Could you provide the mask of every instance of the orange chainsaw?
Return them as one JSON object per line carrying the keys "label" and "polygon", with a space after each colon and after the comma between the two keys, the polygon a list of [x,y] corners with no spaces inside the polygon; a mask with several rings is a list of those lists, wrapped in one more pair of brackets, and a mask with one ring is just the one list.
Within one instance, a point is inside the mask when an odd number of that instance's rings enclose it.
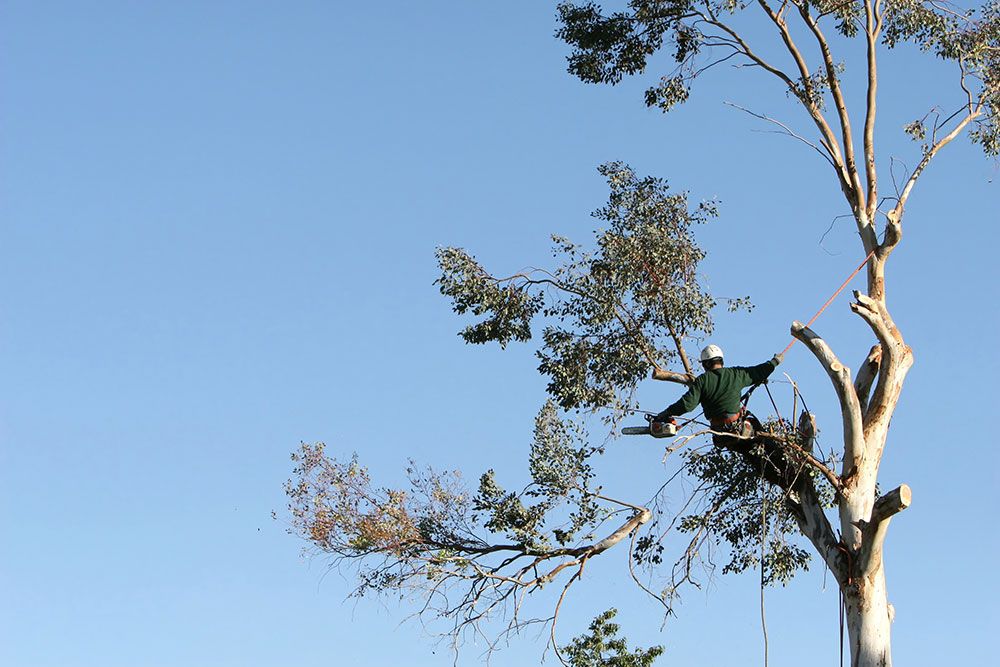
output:
{"label": "orange chainsaw", "polygon": [[646,426],[623,427],[621,431],[623,435],[651,435],[657,438],[664,438],[676,436],[677,431],[677,425],[675,419],[671,417],[668,421],[659,421],[655,415],[647,414],[644,416],[648,422]]}

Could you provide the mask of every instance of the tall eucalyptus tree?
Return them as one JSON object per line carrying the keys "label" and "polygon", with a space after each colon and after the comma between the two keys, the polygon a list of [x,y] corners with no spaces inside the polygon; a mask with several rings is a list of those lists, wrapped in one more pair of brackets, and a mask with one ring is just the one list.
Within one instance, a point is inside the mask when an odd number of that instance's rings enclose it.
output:
{"label": "tall eucalyptus tree", "polygon": [[[866,257],[867,283],[851,306],[875,339],[854,375],[820,334],[797,322],[790,328],[828,375],[841,409],[843,451],[825,460],[812,453],[813,417],[771,422],[754,449],[686,448],[695,432],[671,445],[694,484],[693,495],[672,518],[659,511],[663,487],[650,500],[607,497],[595,477],[590,458],[604,452],[565,411],[596,411],[611,425],[636,408],[633,391],[647,377],[687,384],[694,374],[685,343],[711,333],[717,300],[697,279],[702,256],[692,229],[716,216],[712,204],[690,205],[685,194],[616,162],[600,167],[610,189],[609,201],[594,214],[606,226],[589,245],[554,237],[555,266],[505,276],[492,273],[462,248],[439,249],[439,287],[457,312],[477,319],[460,333],[470,343],[528,342],[540,329],[539,371],[547,377],[550,398],[538,414],[528,462],[530,481],[520,492],[506,489],[488,470],[470,492],[456,475],[411,467],[408,487],[390,490],[375,485],[361,462],[328,456],[322,445],[304,445],[295,455],[295,477],[288,484],[293,529],[320,550],[358,565],[358,591],[407,591],[421,597],[424,611],[450,618],[456,639],[493,617],[503,618],[497,639],[535,622],[550,622],[554,647],[556,619],[568,588],[580,579],[588,561],[626,541],[632,554],[627,575],[669,609],[678,590],[691,579],[700,548],[710,537],[726,542],[730,560],[723,570],[736,572],[760,565],[765,581],[787,580],[816,553],[835,578],[844,597],[853,666],[891,665],[890,618],[882,550],[890,519],[911,502],[906,484],[881,495],[876,484],[891,419],[914,356],[889,311],[886,264],[902,238],[907,202],[929,163],[964,130],[989,156],[1000,153],[1000,4],[994,1],[974,12],[926,0],[802,0],[738,2],[711,0],[632,0],[609,12],[592,3],[560,3],[558,36],[570,45],[569,71],[586,82],[613,84],[647,69],[652,55],[669,48],[674,65],[645,95],[646,104],[667,111],[686,100],[715,64],[738,61],[773,78],[814,127],[812,140],[780,121],[761,116],[809,145],[826,163],[854,218]],[[920,160],[891,197],[880,196],[876,133],[878,59],[905,41],[954,64],[960,96],[950,112],[926,115],[905,128],[919,145]],[[550,612],[540,617],[526,613],[528,594],[559,581]],[[688,534],[687,546],[676,560],[666,558],[663,536],[673,529]],[[768,448],[779,447],[796,474],[768,474]],[[835,51],[854,48],[866,65],[857,77],[845,71]],[[662,572],[664,585],[654,591],[635,569]],[[848,109],[849,88],[863,90],[861,109]],[[746,28],[756,19],[771,27],[767,34]],[[748,300],[729,301],[730,309],[749,307]]]}

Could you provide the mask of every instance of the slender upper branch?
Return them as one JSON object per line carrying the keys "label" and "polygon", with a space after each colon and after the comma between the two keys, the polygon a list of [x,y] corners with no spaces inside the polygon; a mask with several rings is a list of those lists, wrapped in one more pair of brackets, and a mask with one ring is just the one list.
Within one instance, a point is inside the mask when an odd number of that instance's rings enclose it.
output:
{"label": "slender upper branch", "polygon": [[[816,125],[823,139],[823,145],[829,152],[842,188],[847,194],[853,186],[850,172],[845,168],[844,161],[837,139],[821,110],[815,102],[811,93],[810,73],[803,56],[794,41],[783,18],[773,11],[765,0],[758,0],[758,3],[766,14],[778,28],[786,48],[796,63],[804,90],[797,96]],[[797,92],[798,88],[790,78],[782,72],[780,77],[792,92]]]}
{"label": "slender upper branch", "polygon": [[726,102],[725,104],[744,112],[759,119],[775,124],[783,130],[781,133],[798,140],[810,147],[818,153],[836,170],[837,166],[830,157],[828,153],[823,152],[821,148],[795,132],[784,123],[777,120],[766,115],[755,112],[751,110],[730,102]]}
{"label": "slender upper branch", "polygon": [[967,125],[981,115],[985,106],[986,96],[985,91],[975,107],[970,108],[969,112],[952,131],[934,143],[927,151],[905,184],[901,192],[897,203],[893,210],[896,219],[901,219],[906,202],[917,180],[937,153],[961,133]]}
{"label": "slender upper branch", "polygon": [[864,148],[867,183],[868,219],[874,218],[878,199],[877,188],[877,178],[875,162],[874,131],[877,106],[876,99],[878,78],[877,73],[876,48],[878,37],[881,30],[881,16],[879,10],[879,0],[865,0],[865,26],[868,64],[866,109],[864,133]]}
{"label": "slender upper branch", "polygon": [[827,76],[830,90],[839,117],[845,160],[845,167],[850,185],[849,196],[853,194],[853,201],[848,202],[861,213],[865,207],[865,196],[858,172],[854,150],[852,129],[844,95],[840,83],[835,62],[827,40],[815,18],[810,13],[807,5],[803,3],[798,5],[800,15],[814,36],[819,46]]}

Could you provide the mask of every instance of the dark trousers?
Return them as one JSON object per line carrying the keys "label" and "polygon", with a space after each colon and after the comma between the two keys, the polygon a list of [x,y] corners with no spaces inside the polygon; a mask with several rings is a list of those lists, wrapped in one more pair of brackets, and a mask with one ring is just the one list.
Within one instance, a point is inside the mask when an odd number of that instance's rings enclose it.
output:
{"label": "dark trousers", "polygon": [[725,448],[738,454],[758,478],[762,476],[766,480],[784,489],[790,488],[794,484],[798,469],[788,458],[779,443],[753,437],[764,428],[753,414],[745,411],[742,419],[717,428],[713,426],[713,430],[733,432],[734,436],[713,434],[713,445]]}

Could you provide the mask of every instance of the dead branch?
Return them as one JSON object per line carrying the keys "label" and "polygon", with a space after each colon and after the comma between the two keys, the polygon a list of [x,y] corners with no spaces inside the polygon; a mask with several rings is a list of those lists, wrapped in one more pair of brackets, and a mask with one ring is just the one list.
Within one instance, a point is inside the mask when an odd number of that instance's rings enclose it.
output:
{"label": "dead branch", "polygon": [[763,114],[758,113],[731,102],[726,101],[724,104],[744,112],[754,117],[776,125],[782,129],[780,133],[795,139],[803,143],[814,150],[836,170],[836,166],[830,156],[826,153],[818,146],[795,132],[785,124],[775,119]]}

